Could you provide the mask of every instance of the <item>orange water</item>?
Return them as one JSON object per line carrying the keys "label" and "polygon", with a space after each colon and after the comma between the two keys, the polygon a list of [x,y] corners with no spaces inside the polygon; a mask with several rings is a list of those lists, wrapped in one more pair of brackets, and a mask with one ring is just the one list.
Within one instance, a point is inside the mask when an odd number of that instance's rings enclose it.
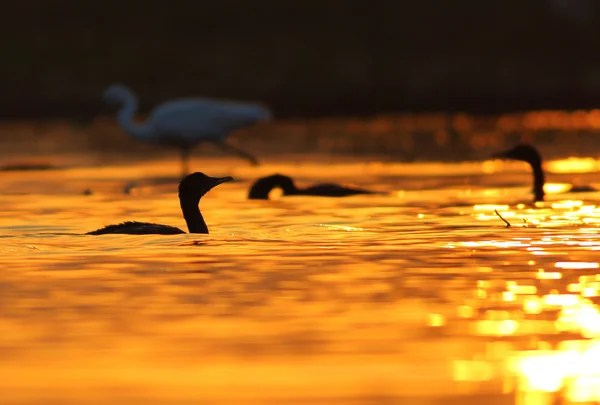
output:
{"label": "orange water", "polygon": [[[600,278],[599,193],[559,194],[574,177],[582,184],[600,183],[599,163],[594,160],[549,161],[549,202],[535,210],[517,203],[530,201],[530,174],[525,164],[500,162],[384,164],[344,160],[337,163],[299,159],[293,163],[266,162],[255,169],[233,159],[195,159],[194,167],[214,176],[232,175],[237,181],[216,187],[203,199],[201,205],[211,235],[87,236],[83,233],[111,223],[134,219],[184,227],[176,197],[176,161],[158,160],[104,167],[75,165],[68,169],[43,172],[5,172],[0,177],[0,404],[399,404],[551,404],[558,398],[568,401],[600,401]],[[264,201],[247,201],[246,194],[252,179],[277,172],[293,175],[300,186],[334,180],[390,193],[386,195],[343,198],[287,197]],[[506,228],[494,209],[513,225]],[[130,194],[122,192],[127,185],[134,185]]]}

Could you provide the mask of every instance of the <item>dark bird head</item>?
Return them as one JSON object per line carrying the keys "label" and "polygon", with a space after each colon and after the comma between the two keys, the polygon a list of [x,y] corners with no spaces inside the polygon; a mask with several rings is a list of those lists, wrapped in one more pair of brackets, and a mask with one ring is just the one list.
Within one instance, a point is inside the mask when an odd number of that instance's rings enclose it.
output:
{"label": "dark bird head", "polygon": [[514,147],[510,149],[494,154],[492,157],[500,159],[506,159],[523,161],[528,163],[533,166],[540,166],[542,161],[541,156],[536,148],[531,145],[527,144],[519,144]]}
{"label": "dark bird head", "polygon": [[264,177],[257,180],[250,189],[248,199],[269,199],[269,193],[275,188],[281,188],[284,195],[294,195],[298,190],[291,178],[287,176],[279,174],[275,174],[270,176]]}
{"label": "dark bird head", "polygon": [[120,105],[124,103],[129,99],[137,100],[132,90],[128,87],[124,85],[119,84],[115,84],[107,88],[103,94],[103,101],[108,104],[115,105]]}
{"label": "dark bird head", "polygon": [[529,164],[533,170],[534,180],[533,189],[535,197],[534,196],[534,201],[543,201],[545,196],[544,186],[545,182],[545,177],[542,166],[542,159],[537,149],[531,145],[527,144],[518,144],[513,148],[493,155],[494,158],[517,160],[529,163]]}
{"label": "dark bird head", "polygon": [[220,178],[212,177],[200,172],[196,172],[186,176],[180,183],[178,191],[180,199],[197,204],[199,201],[206,193],[219,184],[233,180],[233,178],[229,176]]}

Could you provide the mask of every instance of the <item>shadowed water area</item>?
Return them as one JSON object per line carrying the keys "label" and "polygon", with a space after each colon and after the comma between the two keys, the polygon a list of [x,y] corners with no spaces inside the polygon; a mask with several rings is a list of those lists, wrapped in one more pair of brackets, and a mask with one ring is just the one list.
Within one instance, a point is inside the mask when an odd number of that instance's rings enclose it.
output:
{"label": "shadowed water area", "polygon": [[[154,148],[148,158],[117,158],[82,152],[89,145],[47,143],[28,155],[14,138],[26,139],[30,127],[9,127],[19,135],[5,142],[5,166],[22,160],[59,166],[56,170],[10,170],[0,173],[0,391],[3,404],[193,404],[550,404],[600,401],[600,235],[600,193],[564,193],[572,183],[600,186],[600,162],[589,136],[577,138],[570,129],[555,129],[552,136],[571,134],[572,149],[547,146],[547,201],[532,209],[531,172],[525,163],[484,160],[490,153],[532,133],[503,134],[507,128],[463,131],[466,146],[444,144],[446,123],[422,136],[449,157],[402,163],[410,149],[427,149],[413,127],[408,135],[388,139],[395,121],[379,121],[374,144],[417,145],[391,152],[384,147],[356,152],[365,141],[355,131],[375,124],[343,121],[329,132],[318,125],[281,124],[267,135],[287,134],[281,145],[270,143],[261,166],[253,167],[233,158],[195,152],[192,168],[214,176],[232,176],[236,181],[219,185],[202,198],[201,206],[210,235],[82,235],[105,225],[133,219],[186,228],[177,202],[177,156]],[[331,181],[389,193],[345,198],[281,197],[274,190],[269,201],[247,200],[247,192],[255,178],[280,172],[293,176],[299,186]],[[57,139],[43,134],[76,131],[55,123],[42,129],[38,139]],[[290,154],[285,145],[296,142],[317,151]],[[328,133],[317,142],[307,134]],[[253,133],[241,133],[240,144]],[[513,226],[506,227],[495,210]],[[98,129],[76,129],[89,134]]]}

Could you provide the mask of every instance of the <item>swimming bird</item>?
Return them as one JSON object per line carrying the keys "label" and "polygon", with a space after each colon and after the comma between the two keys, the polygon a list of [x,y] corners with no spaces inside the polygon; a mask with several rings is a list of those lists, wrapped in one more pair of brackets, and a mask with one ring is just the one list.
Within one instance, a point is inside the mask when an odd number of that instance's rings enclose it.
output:
{"label": "swimming bird", "polygon": [[248,199],[269,199],[269,193],[276,188],[282,188],[284,196],[298,195],[307,196],[342,197],[354,195],[369,194],[378,194],[368,190],[344,187],[336,184],[321,184],[302,189],[297,187],[291,178],[287,176],[279,174],[269,176],[264,177],[257,180],[252,186],[249,192]]}
{"label": "swimming bird", "polygon": [[[189,233],[197,233],[208,234],[208,228],[203,218],[199,208],[200,199],[209,191],[216,186],[224,182],[233,181],[233,177],[225,177],[217,178],[208,176],[200,171],[187,176],[180,182],[178,191],[181,209],[189,231]],[[88,235],[117,234],[183,234],[185,232],[178,228],[166,225],[139,222],[135,221],[128,221],[115,225],[110,225],[88,233]]]}
{"label": "swimming bird", "polygon": [[258,164],[257,159],[248,153],[226,142],[227,137],[235,130],[271,119],[272,115],[269,109],[259,104],[227,101],[207,98],[188,98],[178,99],[166,102],[154,108],[144,124],[138,124],[133,121],[134,115],[138,107],[138,100],[133,91],[124,85],[117,84],[109,87],[104,93],[103,98],[105,102],[121,106],[117,116],[117,121],[124,131],[137,140],[148,141],[179,148],[181,154],[182,168],[182,177],[188,174],[189,157],[192,147],[201,142],[210,142],[227,151],[233,152],[248,160],[254,165]]}
{"label": "swimming bird", "polygon": [[[495,158],[515,160],[526,162],[531,166],[533,173],[533,180],[534,202],[543,201],[545,197],[544,184],[545,186],[545,175],[542,166],[542,158],[538,150],[533,146],[529,144],[519,144],[512,148],[492,155]],[[588,186],[574,186],[568,191],[573,192],[593,192],[598,191],[593,188]]]}

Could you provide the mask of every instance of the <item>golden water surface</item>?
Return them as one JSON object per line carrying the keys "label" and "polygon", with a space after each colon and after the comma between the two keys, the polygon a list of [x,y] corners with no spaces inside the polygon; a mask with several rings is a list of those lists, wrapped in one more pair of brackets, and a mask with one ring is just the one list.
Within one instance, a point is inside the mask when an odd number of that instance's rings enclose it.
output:
{"label": "golden water surface", "polygon": [[[565,193],[575,177],[580,184],[600,183],[600,164],[593,159],[548,162],[548,202],[535,208],[522,204],[531,201],[531,176],[525,164],[501,162],[383,164],[351,161],[270,163],[254,168],[233,159],[204,159],[196,155],[194,167],[214,176],[232,175],[237,181],[218,186],[203,198],[201,207],[211,233],[207,235],[82,235],[104,225],[132,219],[185,227],[176,198],[177,162],[162,160],[107,166],[76,165],[62,170],[1,173],[0,180],[0,404],[517,404],[590,403],[600,400],[600,204],[600,193]],[[277,172],[292,175],[300,186],[330,181],[372,188],[389,194],[335,199],[312,197],[275,197],[269,201],[247,201],[247,189],[255,178]],[[513,225],[507,228],[494,210]]]}

